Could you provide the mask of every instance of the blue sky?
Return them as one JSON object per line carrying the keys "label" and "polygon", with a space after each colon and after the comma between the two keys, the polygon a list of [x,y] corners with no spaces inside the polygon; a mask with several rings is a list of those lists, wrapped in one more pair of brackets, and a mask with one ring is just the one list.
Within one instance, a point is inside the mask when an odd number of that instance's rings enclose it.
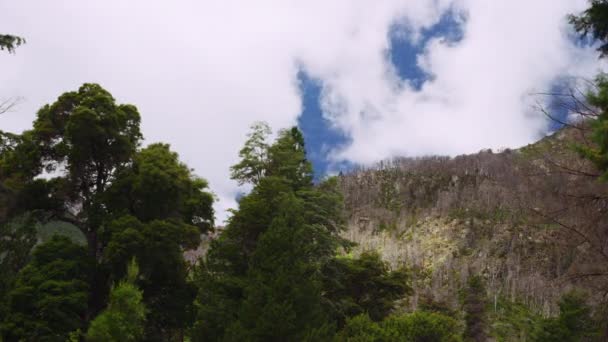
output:
{"label": "blue sky", "polygon": [[[298,73],[299,87],[302,98],[303,109],[298,119],[298,127],[303,131],[306,141],[307,156],[312,163],[315,171],[315,179],[319,180],[329,172],[347,172],[354,164],[346,161],[342,161],[336,164],[330,161],[328,153],[332,150],[346,146],[349,142],[349,138],[339,130],[332,126],[331,122],[324,117],[321,105],[322,80],[316,79],[307,74],[303,69]],[[422,30],[420,37],[415,43],[410,39],[406,23],[395,22],[389,32],[390,47],[386,53],[386,57],[392,65],[401,81],[408,82],[415,89],[419,91],[425,81],[432,77],[419,67],[417,59],[431,39],[441,38],[450,43],[458,43],[463,37],[462,23],[465,19],[457,13],[451,10],[444,13],[436,24]]]}
{"label": "blue sky", "polygon": [[[167,142],[198,175],[207,179],[218,198],[216,208],[220,222],[236,204],[235,195],[243,190],[229,176],[229,167],[238,161],[238,153],[253,121],[267,121],[274,131],[298,124],[305,133],[309,155],[320,179],[325,173],[348,169],[349,165],[373,165],[377,161],[398,156],[451,155],[476,152],[483,148],[519,147],[534,141],[547,132],[547,122],[530,111],[529,92],[550,90],[560,77],[573,75],[587,77],[597,74],[597,52],[564,36],[568,26],[565,15],[586,9],[588,0],[522,0],[500,1],[478,0],[311,0],[305,1],[265,0],[204,1],[108,0],[101,2],[62,0],[62,7],[51,1],[0,1],[0,20],[4,31],[27,37],[27,43],[14,54],[0,54],[0,98],[24,97],[15,112],[0,117],[1,130],[19,132],[30,127],[38,108],[87,82],[99,83],[121,102],[138,106],[146,143]],[[323,116],[320,101],[332,122]],[[413,44],[407,34],[419,37]],[[457,16],[466,12],[466,21]]]}

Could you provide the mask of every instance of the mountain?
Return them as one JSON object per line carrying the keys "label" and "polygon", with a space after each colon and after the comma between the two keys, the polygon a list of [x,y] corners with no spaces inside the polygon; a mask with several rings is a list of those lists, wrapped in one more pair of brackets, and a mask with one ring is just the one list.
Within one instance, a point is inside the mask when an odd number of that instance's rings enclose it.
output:
{"label": "mountain", "polygon": [[604,301],[608,288],[608,185],[598,180],[598,173],[589,162],[579,157],[574,146],[585,141],[587,132],[585,126],[565,128],[535,143],[516,150],[508,149],[495,153],[487,149],[476,154],[453,157],[401,158],[379,164],[374,168],[358,170],[339,178],[344,198],[349,227],[343,236],[358,243],[354,254],[367,250],[377,250],[393,267],[405,266],[412,270],[414,294],[405,305],[412,308],[431,303],[442,306],[447,310],[459,310],[462,306],[462,292],[470,275],[480,275],[485,283],[493,317],[493,329],[518,331],[521,317],[510,317],[514,310],[525,310],[524,316],[535,317],[556,315],[559,297],[573,289],[586,292],[592,305]]}

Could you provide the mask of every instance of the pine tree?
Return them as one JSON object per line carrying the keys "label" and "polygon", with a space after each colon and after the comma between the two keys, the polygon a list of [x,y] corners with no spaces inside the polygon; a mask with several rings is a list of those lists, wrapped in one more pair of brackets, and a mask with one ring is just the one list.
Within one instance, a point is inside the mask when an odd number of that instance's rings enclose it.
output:
{"label": "pine tree", "polygon": [[146,311],[143,301],[143,295],[141,290],[137,287],[136,282],[139,275],[139,267],[133,258],[127,269],[127,276],[111,290],[108,308],[98,315],[91,323],[88,330],[86,340],[92,342],[129,342],[140,341],[143,336]]}

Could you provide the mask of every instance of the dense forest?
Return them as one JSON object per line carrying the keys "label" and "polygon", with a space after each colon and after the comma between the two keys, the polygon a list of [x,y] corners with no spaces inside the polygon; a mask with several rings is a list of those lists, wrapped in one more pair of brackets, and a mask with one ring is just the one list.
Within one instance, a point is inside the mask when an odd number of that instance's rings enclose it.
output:
{"label": "dense forest", "polygon": [[[608,76],[599,75],[582,98],[572,91],[566,101],[581,120],[564,124],[562,131],[520,150],[450,158],[402,159],[367,170],[359,170],[314,182],[312,164],[307,160],[304,137],[297,127],[283,129],[274,134],[265,122],[254,122],[239,155],[239,162],[230,168],[231,178],[252,190],[240,198],[225,226],[217,226],[213,206],[215,197],[206,180],[196,175],[165,142],[144,146],[140,112],[135,105],[118,103],[107,89],[89,82],[39,109],[31,129],[20,133],[0,132],[0,341],[530,341],[608,341],[608,187]],[[586,11],[569,19],[577,32],[600,42],[600,59],[608,52],[608,0],[593,0]],[[11,35],[0,35],[0,50],[15,54],[26,39]],[[15,104],[0,102],[0,113]],[[185,256],[202,248],[195,258]],[[569,273],[575,263],[578,273]],[[569,211],[558,209],[568,203]]]}

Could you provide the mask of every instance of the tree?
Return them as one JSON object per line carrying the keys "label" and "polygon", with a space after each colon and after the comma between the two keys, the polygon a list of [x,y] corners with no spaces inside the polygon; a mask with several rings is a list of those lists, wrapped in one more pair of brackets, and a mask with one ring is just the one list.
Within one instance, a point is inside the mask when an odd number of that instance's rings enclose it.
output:
{"label": "tree", "polygon": [[[225,229],[217,240],[213,241],[207,257],[197,271],[199,289],[197,321],[192,332],[192,340],[313,340],[326,339],[332,334],[333,326],[324,307],[321,272],[322,265],[329,261],[344,242],[337,234],[343,229],[342,204],[335,180],[315,188],[312,183],[312,167],[306,159],[303,137],[297,128],[281,131],[274,143],[257,155],[269,156],[262,169],[250,174],[262,176],[247,177],[240,179],[254,184],[251,193],[243,197]],[[234,177],[242,177],[237,172]]]}
{"label": "tree", "polygon": [[188,273],[183,256],[183,249],[196,247],[200,241],[198,228],[177,222],[158,220],[143,223],[133,216],[124,216],[111,223],[108,227],[111,239],[104,251],[103,263],[109,268],[112,279],[122,279],[127,273],[125,266],[133,257],[140,261],[141,274],[136,284],[143,290],[144,303],[148,309],[148,316],[146,322],[146,340],[169,339],[175,335],[181,333],[193,320],[192,303],[196,293],[194,286],[187,278]]}
{"label": "tree", "polygon": [[247,275],[247,283],[244,289],[244,300],[236,322],[229,326],[227,334],[229,340],[275,341],[280,340],[324,340],[332,335],[332,326],[322,305],[322,290],[320,278],[314,274],[318,272],[318,261],[325,253],[323,244],[327,237],[322,237],[323,232],[316,231],[313,227],[307,225],[302,200],[293,195],[285,194],[281,200],[275,217],[269,227],[259,238],[257,246],[251,260],[251,265]]}
{"label": "tree", "polygon": [[31,262],[19,272],[14,287],[9,294],[8,307],[9,313],[2,325],[2,336],[6,340],[66,341],[70,332],[84,327],[91,277],[94,266],[93,261],[84,248],[75,244],[66,237],[54,236],[50,241],[37,247],[33,253]]}
{"label": "tree", "polygon": [[26,215],[0,225],[0,251],[2,251],[0,258],[0,295],[0,322],[2,322],[7,315],[7,299],[8,292],[12,289],[16,277],[19,271],[29,262],[31,251],[37,240],[36,235],[35,222],[31,215]]}
{"label": "tree", "polygon": [[486,341],[487,337],[486,330],[486,293],[482,278],[477,275],[468,278],[466,293],[464,301],[465,323],[466,323],[464,335],[466,341]]}
{"label": "tree", "polygon": [[25,43],[26,42],[24,38],[17,36],[14,35],[0,34],[0,50],[6,50],[10,53],[14,53],[15,48]]}
{"label": "tree", "polygon": [[135,154],[131,165],[120,170],[116,175],[113,183],[105,195],[104,202],[111,216],[132,215],[145,222],[160,219],[176,219],[198,227],[201,234],[210,231],[213,225],[213,195],[207,191],[208,185],[207,180],[194,176],[188,166],[181,162],[177,153],[171,151],[169,145],[157,143],[148,146]]}
{"label": "tree", "polygon": [[590,140],[591,144],[577,144],[576,148],[581,156],[591,161],[597,168],[600,172],[600,179],[604,180],[608,180],[608,78],[603,74],[596,77],[596,91],[588,93],[586,99],[590,108],[595,108],[596,114],[592,115],[593,119],[589,124],[591,129]]}
{"label": "tree", "polygon": [[401,341],[424,342],[428,341],[447,342],[455,342],[460,341],[458,322],[452,318],[438,313],[424,312],[417,311],[412,313],[399,315],[392,315],[380,322],[373,322],[367,315],[360,315],[348,320],[345,327],[336,336],[335,341],[396,342]]}
{"label": "tree", "polygon": [[231,178],[237,180],[240,186],[246,183],[257,184],[264,176],[268,166],[268,144],[266,140],[272,132],[267,123],[263,122],[256,122],[251,126],[251,130],[243,147],[239,152],[240,162],[230,168],[231,172]]}
{"label": "tree", "polygon": [[143,336],[146,311],[143,301],[142,291],[137,287],[136,282],[139,275],[139,267],[133,258],[127,269],[127,274],[124,280],[123,280],[111,290],[108,307],[92,321],[87,332],[87,341],[114,342],[123,342],[140,341]]}
{"label": "tree", "polygon": [[131,105],[117,105],[111,94],[97,84],[84,84],[78,91],[65,93],[54,103],[41,108],[34,123],[33,139],[38,147],[41,158],[36,161],[48,171],[54,171],[66,165],[66,172],[62,174],[65,186],[61,189],[65,201],[64,210],[55,213],[56,218],[69,222],[80,228],[87,238],[90,252],[96,259],[102,255],[97,232],[103,223],[104,213],[102,202],[103,195],[119,169],[125,167],[132,159],[142,137],[139,129],[140,117],[136,108]]}
{"label": "tree", "polygon": [[[0,218],[8,218],[35,210],[40,221],[58,220],[70,223],[79,228],[86,237],[89,253],[99,263],[93,275],[87,318],[93,317],[105,306],[111,281],[119,281],[126,274],[125,266],[132,257],[138,257],[143,273],[137,284],[142,289],[144,301],[150,311],[146,326],[146,339],[171,337],[182,333],[192,319],[192,302],[195,295],[195,289],[189,277],[182,251],[199,247],[200,235],[213,229],[213,197],[205,180],[194,176],[192,172],[166,144],[157,143],[140,150],[140,116],[135,106],[118,104],[108,91],[95,84],[85,84],[76,91],[62,94],[55,103],[40,108],[33,129],[19,134],[0,133],[0,201],[7,204],[0,209]],[[55,178],[39,177],[49,171]]]}
{"label": "tree", "polygon": [[375,321],[379,321],[385,318],[393,309],[395,301],[403,297],[411,291],[408,282],[408,274],[403,268],[391,272],[386,262],[383,261],[377,252],[364,252],[358,258],[342,257],[337,257],[324,265],[323,270],[325,295],[340,326],[342,326],[347,318],[365,314]]}
{"label": "tree", "polygon": [[338,342],[344,341],[353,342],[368,342],[383,341],[384,335],[385,335],[383,330],[377,322],[372,321],[368,315],[364,314],[361,314],[348,319],[344,327],[336,336],[334,340]]}
{"label": "tree", "polygon": [[124,276],[126,263],[134,256],[139,260],[142,274],[138,283],[144,293],[144,301],[149,310],[146,326],[146,339],[161,338],[181,334],[193,319],[192,304],[196,291],[193,284],[188,279],[188,272],[182,251],[196,248],[200,243],[200,235],[213,229],[213,195],[207,191],[207,181],[192,175],[191,171],[166,144],[153,144],[135,153],[131,163],[116,173],[113,183],[104,194],[103,203],[107,209],[106,224],[101,238],[103,250],[102,263],[108,266],[111,279],[118,280]]}
{"label": "tree", "polygon": [[569,292],[562,297],[559,304],[560,312],[559,317],[545,319],[540,326],[535,340],[540,342],[549,341],[557,341],[572,342],[585,340],[599,336],[599,328],[591,317],[591,310],[586,303],[586,299],[583,294],[576,292]]}
{"label": "tree", "polygon": [[576,31],[580,33],[583,37],[589,35],[594,39],[599,40],[602,44],[598,49],[601,53],[601,57],[605,57],[608,52],[608,1],[604,0],[590,0],[590,4],[591,6],[578,16],[570,15],[569,20],[574,27]]}

